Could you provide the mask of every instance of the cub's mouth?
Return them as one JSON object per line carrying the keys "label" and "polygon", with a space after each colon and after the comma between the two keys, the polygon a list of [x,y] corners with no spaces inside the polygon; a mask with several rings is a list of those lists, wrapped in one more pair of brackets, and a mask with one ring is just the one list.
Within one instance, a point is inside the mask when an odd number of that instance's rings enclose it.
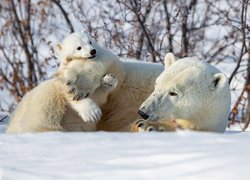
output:
{"label": "cub's mouth", "polygon": [[96,55],[92,55],[94,56],[87,57],[87,59],[92,59],[96,57]]}
{"label": "cub's mouth", "polygon": [[94,55],[87,57],[78,56],[72,57],[74,56],[68,56],[66,60],[68,61],[66,62],[69,62],[73,60],[83,60],[92,59],[96,57],[98,55]]}

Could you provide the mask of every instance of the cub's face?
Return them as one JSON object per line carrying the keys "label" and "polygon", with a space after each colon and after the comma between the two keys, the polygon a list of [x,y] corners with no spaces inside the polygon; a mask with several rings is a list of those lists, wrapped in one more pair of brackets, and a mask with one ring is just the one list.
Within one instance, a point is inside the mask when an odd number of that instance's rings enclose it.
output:
{"label": "cub's face", "polygon": [[87,32],[78,32],[70,34],[67,38],[64,39],[62,43],[58,43],[55,47],[55,50],[61,61],[68,62],[74,59],[79,59],[92,60],[96,57],[98,53],[95,42]]}

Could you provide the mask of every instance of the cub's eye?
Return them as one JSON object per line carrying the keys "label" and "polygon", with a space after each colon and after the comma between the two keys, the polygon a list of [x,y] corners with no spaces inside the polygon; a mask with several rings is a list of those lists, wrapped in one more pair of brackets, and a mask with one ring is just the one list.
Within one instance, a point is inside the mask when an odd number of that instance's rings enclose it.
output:
{"label": "cub's eye", "polygon": [[169,95],[172,96],[176,96],[179,95],[175,92],[169,92]]}
{"label": "cub's eye", "polygon": [[91,40],[90,42],[89,40],[89,44],[92,44]]}
{"label": "cub's eye", "polygon": [[77,50],[81,50],[81,47],[77,47]]}

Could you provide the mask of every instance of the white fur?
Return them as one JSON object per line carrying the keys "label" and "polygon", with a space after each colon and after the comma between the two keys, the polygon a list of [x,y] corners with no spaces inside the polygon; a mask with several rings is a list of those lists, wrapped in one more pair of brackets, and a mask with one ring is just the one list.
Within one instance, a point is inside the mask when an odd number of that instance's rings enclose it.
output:
{"label": "white fur", "polygon": [[191,123],[195,125],[197,129],[219,132],[224,132],[227,124],[227,120],[230,110],[230,104],[231,102],[229,84],[226,76],[213,66],[203,61],[201,61],[193,57],[184,58],[177,61],[173,59],[174,56],[167,55],[165,64],[169,67],[157,78],[155,88],[153,92],[140,107],[140,110],[149,116],[148,119],[154,121],[162,119],[185,119],[191,121]]}

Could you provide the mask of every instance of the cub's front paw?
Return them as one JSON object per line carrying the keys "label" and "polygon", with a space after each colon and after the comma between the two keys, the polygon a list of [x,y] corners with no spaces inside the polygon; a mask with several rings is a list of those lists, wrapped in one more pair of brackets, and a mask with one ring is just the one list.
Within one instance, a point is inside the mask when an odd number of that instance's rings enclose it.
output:
{"label": "cub's front paw", "polygon": [[68,81],[67,83],[68,89],[68,93],[72,99],[73,100],[80,100],[80,99],[88,97],[90,93],[76,86],[76,84],[71,82],[72,81]]}
{"label": "cub's front paw", "polygon": [[118,83],[118,79],[112,74],[106,74],[102,79],[102,85],[110,90],[112,90],[116,88]]}
{"label": "cub's front paw", "polygon": [[102,112],[100,108],[98,107],[94,101],[88,98],[86,98],[79,101],[71,101],[70,103],[72,108],[76,110],[83,121],[88,122],[95,122],[99,120],[100,120],[101,116],[102,116]]}

